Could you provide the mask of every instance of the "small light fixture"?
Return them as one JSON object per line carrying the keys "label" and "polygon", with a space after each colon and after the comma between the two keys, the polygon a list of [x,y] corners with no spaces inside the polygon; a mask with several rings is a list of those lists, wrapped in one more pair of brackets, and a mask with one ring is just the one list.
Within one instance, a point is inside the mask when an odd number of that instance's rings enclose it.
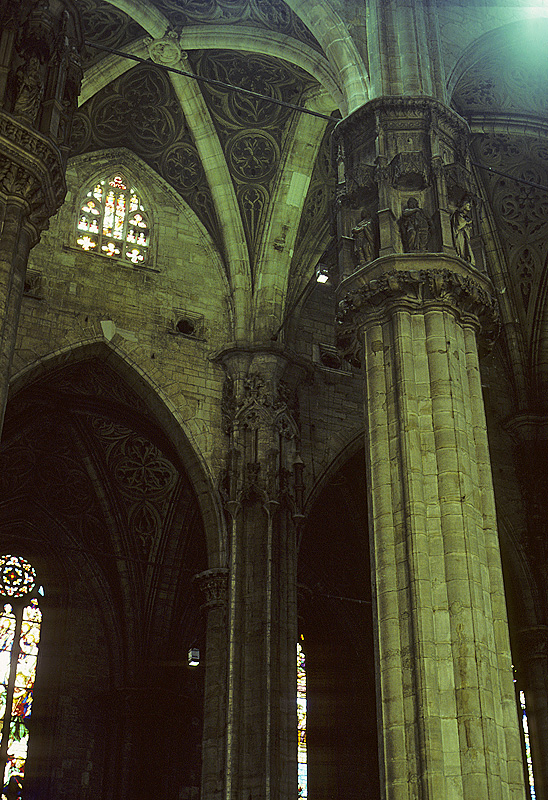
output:
{"label": "small light fixture", "polygon": [[199,666],[200,662],[200,652],[198,648],[191,648],[188,652],[188,666],[193,667]]}
{"label": "small light fixture", "polygon": [[329,278],[329,273],[328,268],[324,265],[318,264],[316,268],[316,279],[317,283],[324,284],[328,282]]}

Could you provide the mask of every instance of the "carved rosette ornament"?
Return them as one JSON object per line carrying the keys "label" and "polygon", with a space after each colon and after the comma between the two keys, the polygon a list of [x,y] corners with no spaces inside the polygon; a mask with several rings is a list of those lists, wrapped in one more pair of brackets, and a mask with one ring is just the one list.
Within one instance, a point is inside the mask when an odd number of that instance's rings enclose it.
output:
{"label": "carved rosette ornament", "polygon": [[422,312],[436,306],[448,309],[463,323],[471,325],[481,332],[483,340],[488,344],[493,341],[498,331],[499,323],[498,307],[483,276],[468,274],[437,266],[439,268],[410,270],[390,269],[371,274],[368,280],[366,275],[358,287],[350,291],[340,299],[336,321],[337,345],[344,358],[356,367],[361,367],[363,340],[362,331],[365,325],[382,318],[395,309],[406,309],[412,312]]}
{"label": "carved rosette ornament", "polygon": [[[181,49],[180,42],[180,38],[174,31],[170,31],[161,39],[147,39],[145,42],[149,52],[150,57],[154,62],[163,66],[183,69],[181,61],[186,58],[186,53]],[[185,70],[189,69],[185,63]]]}

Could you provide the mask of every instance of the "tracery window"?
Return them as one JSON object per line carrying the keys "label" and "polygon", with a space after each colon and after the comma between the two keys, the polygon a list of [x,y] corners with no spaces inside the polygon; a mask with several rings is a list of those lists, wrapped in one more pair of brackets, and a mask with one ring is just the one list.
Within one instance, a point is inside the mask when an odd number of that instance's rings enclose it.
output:
{"label": "tracery window", "polygon": [[150,241],[150,231],[148,218],[139,191],[127,181],[123,175],[117,173],[109,178],[97,181],[86,194],[79,210],[76,239],[77,245],[86,252],[98,253],[108,257],[121,259],[136,265],[145,265],[149,259]]}
{"label": "tracery window", "polygon": [[298,766],[298,796],[299,800],[307,798],[307,745],[306,738],[307,716],[306,679],[306,664],[305,655],[300,641],[297,644],[297,712],[298,746],[297,756]]}
{"label": "tracery window", "polygon": [[35,569],[25,559],[12,555],[2,555],[0,559],[0,720],[1,727],[0,755],[3,771],[3,787],[10,783],[20,784],[24,776],[29,737],[28,724],[31,712],[42,615],[39,606],[39,596],[42,591],[37,585]]}

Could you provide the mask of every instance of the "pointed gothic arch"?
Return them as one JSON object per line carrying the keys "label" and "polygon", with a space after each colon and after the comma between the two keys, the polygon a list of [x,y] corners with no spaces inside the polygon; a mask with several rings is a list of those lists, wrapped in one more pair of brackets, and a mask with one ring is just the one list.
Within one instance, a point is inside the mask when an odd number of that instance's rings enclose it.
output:
{"label": "pointed gothic arch", "polygon": [[[208,567],[205,533],[198,499],[174,444],[158,424],[139,392],[153,391],[126,363],[125,375],[132,378],[131,387],[111,365],[121,358],[105,358],[110,349],[101,346],[50,359],[34,381],[28,373],[8,408],[0,459],[11,467],[2,471],[2,501],[0,505],[0,542],[15,536],[45,563],[59,561],[66,566],[67,589],[65,607],[54,608],[53,637],[64,614],[66,630],[59,655],[45,645],[45,657],[51,666],[41,682],[55,702],[52,707],[39,700],[61,732],[47,740],[56,743],[56,752],[35,752],[31,774],[37,782],[41,771],[53,776],[59,770],[58,755],[73,752],[80,759],[79,742],[95,742],[96,773],[88,778],[92,787],[115,779],[110,766],[128,746],[132,755],[122,768],[121,783],[131,792],[154,777],[153,755],[145,744],[153,735],[167,755],[162,778],[168,785],[174,775],[187,786],[199,786],[201,720],[203,712],[203,673],[189,672],[184,660],[188,647],[205,645],[205,630],[199,599],[193,588],[193,576]],[[166,721],[173,713],[177,719],[155,731],[157,706],[164,694],[172,698],[162,713]],[[91,669],[84,699],[78,698],[78,674]],[[75,709],[65,720],[62,699],[63,692]],[[66,686],[54,683],[56,673],[68,675]],[[72,745],[69,718],[75,723]],[[74,638],[87,642],[74,647]],[[94,609],[87,620],[85,607]]]}
{"label": "pointed gothic arch", "polygon": [[172,448],[181,465],[189,476],[197,496],[205,528],[210,567],[224,566],[226,555],[226,534],[221,502],[198,446],[193,440],[193,436],[180,411],[175,408],[165,393],[147,373],[140,367],[117,344],[98,337],[56,351],[28,365],[18,373],[14,374],[10,382],[10,399],[39,377],[65,366],[96,358],[101,360],[118,374],[131,388],[149,409],[164,435],[163,444]]}

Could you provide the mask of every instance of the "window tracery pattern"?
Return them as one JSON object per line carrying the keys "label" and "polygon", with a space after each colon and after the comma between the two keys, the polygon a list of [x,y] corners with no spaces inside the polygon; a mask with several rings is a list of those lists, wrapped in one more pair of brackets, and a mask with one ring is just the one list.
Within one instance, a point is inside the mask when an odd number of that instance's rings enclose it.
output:
{"label": "window tracery pattern", "polygon": [[145,265],[149,259],[150,230],[147,216],[138,191],[128,183],[122,175],[116,174],[108,179],[100,180],[87,192],[79,211],[76,244],[85,251],[98,253],[105,256],[126,260],[135,265]]}
{"label": "window tracery pattern", "polygon": [[36,581],[36,571],[24,558],[4,554],[0,559],[0,595],[4,601],[0,609],[0,718],[1,722],[0,755],[3,772],[3,786],[15,782],[21,783],[24,776],[29,737],[28,723],[31,715],[42,616],[38,598],[40,591]]}

